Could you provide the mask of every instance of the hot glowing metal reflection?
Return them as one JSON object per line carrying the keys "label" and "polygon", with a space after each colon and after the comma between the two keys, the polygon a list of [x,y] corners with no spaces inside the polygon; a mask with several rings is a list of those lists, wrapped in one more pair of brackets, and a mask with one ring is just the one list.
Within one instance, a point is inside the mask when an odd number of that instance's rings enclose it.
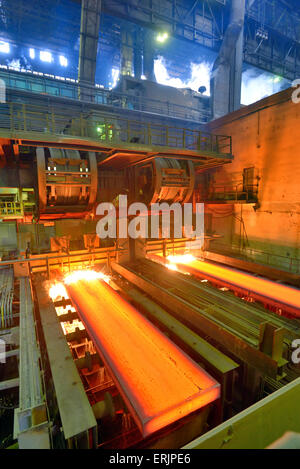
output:
{"label": "hot glowing metal reflection", "polygon": [[170,255],[167,257],[168,261],[175,265],[178,264],[183,263],[183,264],[191,262],[196,260],[196,259],[193,255],[189,254],[185,254],[183,255]]}
{"label": "hot glowing metal reflection", "polygon": [[166,266],[169,270],[178,271],[178,269],[176,265],[177,264],[169,263],[171,264],[166,264]]}
{"label": "hot glowing metal reflection", "polygon": [[49,295],[52,300],[55,301],[59,299],[65,298],[66,300],[68,297],[68,295],[65,287],[63,283],[59,282],[60,283],[55,283],[50,287],[49,291]]}
{"label": "hot glowing metal reflection", "polygon": [[[188,253],[184,255],[170,256],[166,259],[176,265],[179,271],[186,271],[193,275],[223,282],[224,287],[233,286],[250,293],[253,297],[262,301],[266,298],[269,303],[282,307],[287,311],[300,318],[300,290],[290,286],[280,284],[262,277],[256,277],[246,272],[226,266],[214,264],[198,259]],[[158,258],[163,257],[160,254]]]}

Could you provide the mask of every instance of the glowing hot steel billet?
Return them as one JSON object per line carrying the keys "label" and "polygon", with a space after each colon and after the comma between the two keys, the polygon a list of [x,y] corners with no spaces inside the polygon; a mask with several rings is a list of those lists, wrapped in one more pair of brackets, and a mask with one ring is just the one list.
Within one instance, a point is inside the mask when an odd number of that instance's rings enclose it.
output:
{"label": "glowing hot steel billet", "polygon": [[76,270],[71,273],[66,275],[64,281],[67,285],[74,283],[80,280],[88,280],[86,281],[100,279],[106,282],[107,283],[109,283],[110,279],[110,277],[106,275],[101,272],[99,272],[91,270],[80,270],[76,271]]}
{"label": "glowing hot steel billet", "polygon": [[151,434],[218,399],[220,395],[220,385],[173,343],[167,337],[132,306],[128,303],[106,283],[92,274],[89,274],[71,282],[66,279],[66,289],[79,315],[104,362],[113,376],[120,392],[132,414],[144,437]]}
{"label": "glowing hot steel billet", "polygon": [[225,266],[222,266],[199,260],[189,254],[181,256],[168,256],[167,258],[171,265],[175,265],[179,270],[187,272],[194,275],[218,280],[229,286],[240,288],[247,293],[248,292],[253,293],[255,298],[275,305],[281,307],[295,316],[300,318],[300,290],[295,288],[279,284],[273,281],[266,279],[257,277],[242,271]]}

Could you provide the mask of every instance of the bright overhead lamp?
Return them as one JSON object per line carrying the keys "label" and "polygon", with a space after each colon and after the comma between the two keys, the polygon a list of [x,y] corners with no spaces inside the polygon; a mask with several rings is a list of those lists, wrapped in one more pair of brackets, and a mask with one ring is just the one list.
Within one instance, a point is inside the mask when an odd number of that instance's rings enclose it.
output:
{"label": "bright overhead lamp", "polygon": [[163,43],[168,39],[169,35],[167,32],[162,32],[164,33],[159,33],[156,38],[157,41],[161,43]]}
{"label": "bright overhead lamp", "polygon": [[48,63],[52,62],[52,56],[51,52],[45,51],[40,51],[40,60],[44,62],[48,62]]}
{"label": "bright overhead lamp", "polygon": [[9,53],[10,51],[10,46],[8,42],[0,41],[0,52],[5,53]]}
{"label": "bright overhead lamp", "polygon": [[65,57],[61,55],[59,57],[60,65],[66,67],[68,66],[68,59]]}

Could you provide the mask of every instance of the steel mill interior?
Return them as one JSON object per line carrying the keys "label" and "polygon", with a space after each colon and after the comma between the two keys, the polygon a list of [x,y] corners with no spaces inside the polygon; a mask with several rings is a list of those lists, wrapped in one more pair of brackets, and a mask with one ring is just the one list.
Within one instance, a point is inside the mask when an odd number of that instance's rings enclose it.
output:
{"label": "steel mill interior", "polygon": [[0,5],[0,449],[63,449],[156,450],[300,448],[300,7],[299,0],[1,0]]}

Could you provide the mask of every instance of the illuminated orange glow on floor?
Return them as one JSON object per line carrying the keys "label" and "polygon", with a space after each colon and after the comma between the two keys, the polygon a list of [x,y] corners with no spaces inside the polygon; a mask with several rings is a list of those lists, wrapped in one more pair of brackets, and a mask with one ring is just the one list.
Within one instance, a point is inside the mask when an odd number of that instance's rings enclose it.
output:
{"label": "illuminated orange glow on floor", "polygon": [[101,357],[113,376],[116,384],[143,435],[146,436],[164,427],[218,399],[220,395],[220,385],[134,308],[107,284],[97,278],[89,279],[83,277],[66,285],[67,291],[79,315],[94,343]]}
{"label": "illuminated orange glow on floor", "polygon": [[176,264],[170,263],[168,264],[166,264],[166,266],[169,270],[178,271],[178,266],[177,268]]}
{"label": "illuminated orange glow on floor", "polygon": [[256,293],[259,297],[267,299],[271,298],[276,303],[279,305],[286,305],[291,308],[296,316],[300,316],[300,290],[295,288],[279,284],[270,280],[253,276],[253,275],[228,267],[213,264],[193,258],[188,259],[183,256],[168,256],[167,260],[176,265],[179,270],[186,270],[190,273],[196,275],[200,273],[203,277],[208,276],[223,281],[227,284],[242,288],[243,290]]}

